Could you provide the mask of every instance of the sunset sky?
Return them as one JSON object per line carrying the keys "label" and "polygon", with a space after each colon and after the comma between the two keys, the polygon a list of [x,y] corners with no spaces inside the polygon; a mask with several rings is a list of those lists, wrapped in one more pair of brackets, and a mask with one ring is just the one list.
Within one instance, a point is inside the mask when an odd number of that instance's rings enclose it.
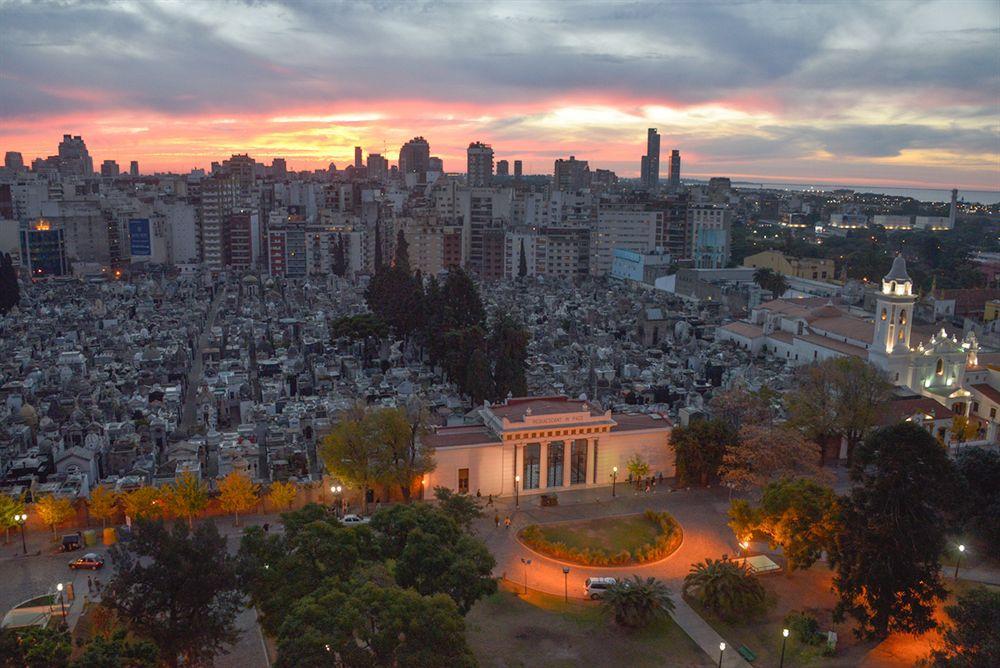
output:
{"label": "sunset sky", "polygon": [[189,170],[243,151],[264,162],[281,155],[293,169],[350,164],[355,144],[395,160],[401,143],[420,133],[450,171],[465,171],[464,148],[475,139],[493,144],[497,159],[524,160],[526,173],[551,173],[553,158],[572,154],[625,176],[637,176],[647,126],[660,128],[663,155],[681,149],[686,177],[726,175],[737,179],[1000,189],[1000,2],[986,1],[767,4],[715,2],[642,3],[498,2],[200,2],[192,0],[98,3],[0,2],[0,151],[19,150],[27,160],[53,154],[63,133],[82,134],[95,161],[139,159],[142,170]]}

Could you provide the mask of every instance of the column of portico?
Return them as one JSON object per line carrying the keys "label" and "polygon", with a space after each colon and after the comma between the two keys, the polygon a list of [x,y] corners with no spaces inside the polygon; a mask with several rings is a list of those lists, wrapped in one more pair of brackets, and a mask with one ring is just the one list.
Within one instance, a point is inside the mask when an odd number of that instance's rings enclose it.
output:
{"label": "column of portico", "polygon": [[539,454],[539,489],[545,489],[547,486],[547,471],[548,461],[547,457],[548,451],[549,441],[544,441],[540,443]]}
{"label": "column of portico", "polygon": [[568,441],[564,441],[563,464],[563,486],[568,489],[571,485],[571,467],[572,449],[573,443],[576,439],[575,437],[571,436]]}

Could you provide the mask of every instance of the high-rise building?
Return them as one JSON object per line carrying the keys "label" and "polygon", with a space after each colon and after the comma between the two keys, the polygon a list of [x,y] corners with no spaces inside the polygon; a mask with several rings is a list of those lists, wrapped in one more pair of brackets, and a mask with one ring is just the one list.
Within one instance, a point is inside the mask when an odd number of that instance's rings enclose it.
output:
{"label": "high-rise building", "polygon": [[522,178],[522,172],[523,164],[521,160],[514,160],[514,177],[516,181]]}
{"label": "high-rise building", "polygon": [[656,188],[659,184],[660,137],[659,134],[655,128],[649,128],[647,132],[647,152],[643,157],[641,178],[642,184],[648,188]]}
{"label": "high-rise building", "polygon": [[20,231],[21,265],[27,269],[32,277],[53,276],[61,276],[69,273],[69,266],[63,229],[52,225],[48,220],[38,220],[30,224],[27,228]]}
{"label": "high-rise building", "polygon": [[588,162],[576,160],[575,156],[571,156],[567,159],[556,159],[554,167],[554,184],[556,190],[571,192],[589,188],[591,175]]}
{"label": "high-rise building", "polygon": [[140,175],[139,170],[139,162],[133,159],[130,163],[129,172],[131,177],[137,177]]}
{"label": "high-rise building", "polygon": [[690,247],[687,256],[693,260],[695,268],[717,269],[724,268],[729,260],[731,241],[731,228],[732,212],[728,207],[714,204],[694,204],[687,207],[689,233],[688,240]]}
{"label": "high-rise building", "polygon": [[369,177],[374,179],[379,182],[384,182],[388,179],[389,165],[388,161],[378,153],[369,153],[367,160],[367,172]]}
{"label": "high-rise building", "polygon": [[679,150],[675,149],[671,151],[669,167],[669,187],[676,188],[680,186],[681,164],[681,158]]}
{"label": "high-rise building", "polygon": [[272,161],[271,172],[273,177],[277,179],[284,179],[287,175],[287,165],[285,159],[276,157]]}
{"label": "high-rise building", "polygon": [[354,150],[354,165],[356,169],[361,169],[363,165],[362,147],[356,146]]}
{"label": "high-rise building", "polygon": [[471,187],[486,187],[492,182],[494,152],[490,145],[479,142],[469,144],[467,151],[467,184]]}
{"label": "high-rise building", "polygon": [[115,160],[107,159],[101,163],[100,173],[102,177],[115,177],[119,176],[120,172],[119,166]]}
{"label": "high-rise building", "polygon": [[81,136],[73,136],[66,133],[58,146],[59,173],[66,175],[93,175],[93,161]]}
{"label": "high-rise building", "polygon": [[24,171],[24,163],[22,155],[20,152],[12,151],[8,151],[5,155],[5,167],[10,170],[15,171]]}
{"label": "high-rise building", "polygon": [[422,136],[418,136],[405,143],[401,148],[399,154],[399,170],[401,174],[415,173],[419,175],[417,179],[422,180],[427,171],[429,171],[429,163],[430,155],[428,142]]}
{"label": "high-rise building", "polygon": [[499,176],[508,177],[509,175],[509,162],[506,160],[499,160],[496,164],[496,176],[501,177]]}
{"label": "high-rise building", "polygon": [[435,172],[440,174],[444,172],[443,167],[443,161],[440,157],[432,156],[428,158],[428,172]]}

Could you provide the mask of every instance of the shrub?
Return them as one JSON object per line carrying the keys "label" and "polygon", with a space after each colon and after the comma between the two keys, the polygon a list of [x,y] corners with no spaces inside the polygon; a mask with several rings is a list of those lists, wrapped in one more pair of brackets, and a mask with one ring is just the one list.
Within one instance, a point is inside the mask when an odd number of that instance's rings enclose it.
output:
{"label": "shrub", "polygon": [[819,630],[819,624],[816,618],[804,612],[791,611],[784,619],[785,626],[798,638],[801,643],[812,645],[820,645],[824,640],[824,636]]}
{"label": "shrub", "polygon": [[766,594],[765,590],[756,577],[746,566],[729,560],[714,560],[708,557],[704,563],[693,564],[690,572],[684,579],[683,594],[690,594],[706,608],[725,619],[730,620],[762,610],[765,606]]}
{"label": "shrub", "polygon": [[660,531],[654,542],[644,547],[639,547],[631,551],[623,549],[616,553],[600,548],[573,548],[561,542],[547,540],[543,530],[537,525],[530,525],[521,530],[519,534],[520,539],[529,547],[548,556],[589,566],[618,566],[650,562],[664,558],[677,549],[682,537],[680,526],[669,513],[646,510],[643,517],[655,524]]}

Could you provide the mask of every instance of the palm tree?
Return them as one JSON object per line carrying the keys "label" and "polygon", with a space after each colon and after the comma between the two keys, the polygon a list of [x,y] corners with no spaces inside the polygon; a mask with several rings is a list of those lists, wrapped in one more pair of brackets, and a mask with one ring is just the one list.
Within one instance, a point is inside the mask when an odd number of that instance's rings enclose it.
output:
{"label": "palm tree", "polygon": [[662,582],[652,577],[644,578],[636,575],[630,580],[622,580],[606,590],[602,598],[604,610],[613,615],[615,620],[619,625],[634,628],[641,628],[647,626],[657,618],[667,615],[674,607],[670,589]]}
{"label": "palm tree", "polygon": [[769,290],[775,273],[772,269],[765,267],[761,267],[756,269],[753,275],[753,281],[762,289]]}
{"label": "palm tree", "polygon": [[685,578],[683,594],[690,594],[706,608],[726,619],[731,619],[743,613],[754,612],[762,609],[765,599],[765,590],[756,577],[747,566],[727,559],[717,560],[707,558],[704,563],[693,564],[690,572]]}
{"label": "palm tree", "polygon": [[772,280],[770,289],[775,299],[779,298],[789,289],[789,285],[784,275],[779,273],[775,272]]}

